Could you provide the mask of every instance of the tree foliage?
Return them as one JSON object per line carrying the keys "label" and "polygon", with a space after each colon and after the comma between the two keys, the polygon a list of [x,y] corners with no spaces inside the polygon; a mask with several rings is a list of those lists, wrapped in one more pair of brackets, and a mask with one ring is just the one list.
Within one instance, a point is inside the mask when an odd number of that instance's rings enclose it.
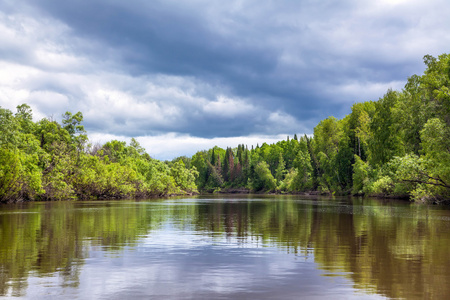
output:
{"label": "tree foliage", "polygon": [[62,116],[62,124],[45,118],[33,123],[31,109],[27,104],[18,105],[16,115],[4,108],[0,108],[0,124],[2,129],[0,133],[0,202],[13,202],[25,200],[101,199],[160,196],[174,194],[197,193],[195,182],[198,172],[193,168],[186,168],[182,161],[170,165],[151,158],[134,138],[129,145],[124,142],[114,140],[106,143],[95,151],[88,151],[87,136],[82,124],[83,116],[81,112],[74,114],[67,112]]}

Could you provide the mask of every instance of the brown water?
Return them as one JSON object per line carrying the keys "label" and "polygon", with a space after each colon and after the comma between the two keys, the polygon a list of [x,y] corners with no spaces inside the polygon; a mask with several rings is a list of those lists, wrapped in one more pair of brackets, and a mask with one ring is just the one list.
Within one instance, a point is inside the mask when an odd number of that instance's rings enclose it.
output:
{"label": "brown water", "polygon": [[307,198],[299,196],[220,196],[147,201],[58,202],[0,206],[0,298],[53,299],[122,299],[127,298],[160,299],[372,299],[387,298],[410,299],[444,299],[450,296],[450,209],[440,207],[424,206],[401,202],[385,202],[368,199],[353,199]]}

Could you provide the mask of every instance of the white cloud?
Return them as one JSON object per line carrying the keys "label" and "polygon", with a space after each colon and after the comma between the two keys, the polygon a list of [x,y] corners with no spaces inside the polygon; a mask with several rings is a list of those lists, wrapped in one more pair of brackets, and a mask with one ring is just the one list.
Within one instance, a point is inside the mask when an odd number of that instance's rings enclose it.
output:
{"label": "white cloud", "polygon": [[27,103],[31,103],[39,108],[40,112],[45,111],[56,111],[60,112],[64,111],[64,112],[68,110],[70,100],[66,95],[51,91],[44,90],[40,91],[32,91],[28,96]]}
{"label": "white cloud", "polygon": [[[234,137],[218,138],[211,138],[211,139],[192,136],[185,134],[172,133],[154,136],[137,136],[135,138],[146,150],[153,158],[164,160],[170,160],[176,157],[184,155],[190,157],[198,151],[207,150],[215,146],[223,148],[230,147],[236,147],[240,144],[247,145],[250,150],[252,146],[261,145],[265,143],[271,144],[287,138],[288,134],[266,135],[255,135]],[[125,136],[118,136],[110,134],[93,133],[89,135],[90,142],[94,144],[97,143],[102,144],[108,141],[115,139],[129,143],[131,139]],[[296,135],[301,136],[302,132]],[[290,134],[291,139],[294,136]]]}
{"label": "white cloud", "polygon": [[36,77],[41,75],[40,71],[35,68],[27,66],[0,60],[0,86],[2,87],[6,86],[11,87],[16,86],[16,87],[20,86],[23,87],[21,83],[31,76]]}
{"label": "white cloud", "polygon": [[211,101],[204,104],[203,109],[204,112],[209,114],[216,115],[222,117],[226,117],[231,118],[239,116],[253,114],[258,111],[254,106],[244,101],[240,100],[232,99],[225,96],[219,96],[217,101]]}
{"label": "white cloud", "polygon": [[[401,91],[404,86],[406,82],[406,78],[404,81],[378,82],[367,82],[355,80],[339,85],[331,86],[327,87],[327,89],[323,91],[326,96],[333,100],[329,102],[340,103],[347,105],[349,109],[351,104],[357,102],[370,101],[368,100],[376,101],[380,98],[390,89],[394,90]],[[337,94],[340,97],[336,97]]]}

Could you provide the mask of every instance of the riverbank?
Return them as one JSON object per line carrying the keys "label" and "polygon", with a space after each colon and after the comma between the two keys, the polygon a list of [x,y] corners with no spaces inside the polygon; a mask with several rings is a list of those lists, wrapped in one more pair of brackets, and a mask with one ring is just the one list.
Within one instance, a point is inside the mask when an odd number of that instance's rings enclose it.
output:
{"label": "riverbank", "polygon": [[221,189],[212,189],[200,191],[200,195],[211,194],[253,194],[276,195],[289,195],[312,196],[329,196],[356,197],[399,200],[424,204],[446,205],[450,205],[450,199],[441,198],[433,197],[425,197],[421,199],[412,199],[409,195],[403,194],[398,195],[386,194],[380,194],[382,193],[365,195],[366,194],[353,194],[350,192],[335,192],[313,191],[292,192],[280,191],[263,191],[255,192],[247,188],[225,188]]}

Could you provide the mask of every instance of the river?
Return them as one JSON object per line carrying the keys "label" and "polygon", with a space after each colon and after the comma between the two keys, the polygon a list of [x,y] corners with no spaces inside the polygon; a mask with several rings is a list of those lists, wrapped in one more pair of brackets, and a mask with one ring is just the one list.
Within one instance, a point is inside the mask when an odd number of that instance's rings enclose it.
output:
{"label": "river", "polygon": [[220,195],[141,201],[83,201],[26,203],[0,206],[0,298],[23,299],[310,299],[443,299],[450,297],[450,208],[421,205],[404,202],[356,198],[328,198],[297,196]]}

